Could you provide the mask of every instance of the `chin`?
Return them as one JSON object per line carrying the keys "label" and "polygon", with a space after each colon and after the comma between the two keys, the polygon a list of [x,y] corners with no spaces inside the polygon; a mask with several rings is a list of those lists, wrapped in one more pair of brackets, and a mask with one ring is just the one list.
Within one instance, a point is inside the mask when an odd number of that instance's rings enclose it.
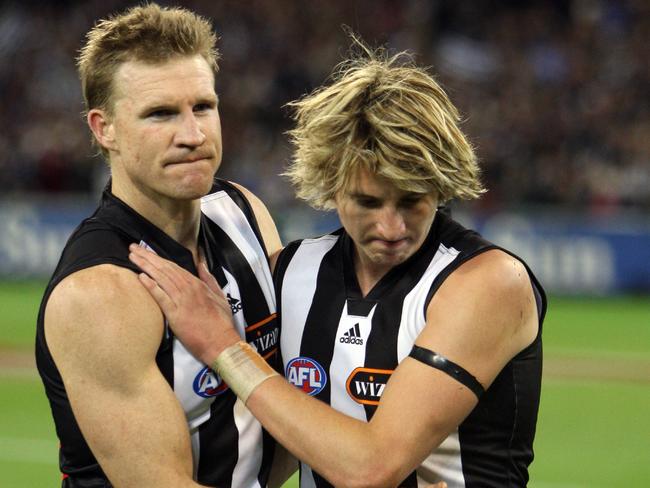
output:
{"label": "chin", "polygon": [[214,177],[212,176],[203,176],[199,178],[185,178],[176,185],[174,189],[175,197],[181,199],[198,199],[208,194],[213,185]]}

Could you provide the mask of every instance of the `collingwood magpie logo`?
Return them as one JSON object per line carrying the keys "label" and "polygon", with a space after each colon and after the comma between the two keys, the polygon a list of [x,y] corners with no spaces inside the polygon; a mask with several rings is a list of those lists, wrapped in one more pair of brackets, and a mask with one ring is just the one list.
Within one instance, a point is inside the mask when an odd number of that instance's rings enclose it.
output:
{"label": "collingwood magpie logo", "polygon": [[227,299],[231,308],[231,311],[233,315],[242,310],[242,305],[241,300],[231,296],[230,293],[227,293]]}
{"label": "collingwood magpie logo", "polygon": [[347,344],[363,345],[365,343],[361,337],[359,323],[357,323],[347,331],[339,338],[339,342]]}

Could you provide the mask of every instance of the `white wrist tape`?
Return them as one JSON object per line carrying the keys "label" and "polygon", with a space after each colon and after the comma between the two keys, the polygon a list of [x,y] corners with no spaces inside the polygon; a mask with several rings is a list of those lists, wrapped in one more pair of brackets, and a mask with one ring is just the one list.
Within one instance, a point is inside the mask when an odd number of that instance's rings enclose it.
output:
{"label": "white wrist tape", "polygon": [[245,404],[254,389],[266,380],[279,374],[245,341],[240,341],[235,344],[225,349],[211,365],[212,369],[221,377],[242,401]]}

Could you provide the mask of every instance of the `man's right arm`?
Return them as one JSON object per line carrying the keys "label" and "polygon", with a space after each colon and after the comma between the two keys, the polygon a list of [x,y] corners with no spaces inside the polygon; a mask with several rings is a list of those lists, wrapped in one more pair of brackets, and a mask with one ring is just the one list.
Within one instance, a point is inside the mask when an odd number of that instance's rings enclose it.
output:
{"label": "man's right arm", "polygon": [[110,265],[102,265],[75,272],[58,284],[49,298],[45,314],[45,333],[48,346],[62,377],[75,417],[86,440],[105,473],[116,487],[199,487],[192,479],[192,461],[189,435],[183,411],[172,390],[156,365],[155,358],[163,333],[163,317],[158,306],[138,282],[137,275],[130,270]]}

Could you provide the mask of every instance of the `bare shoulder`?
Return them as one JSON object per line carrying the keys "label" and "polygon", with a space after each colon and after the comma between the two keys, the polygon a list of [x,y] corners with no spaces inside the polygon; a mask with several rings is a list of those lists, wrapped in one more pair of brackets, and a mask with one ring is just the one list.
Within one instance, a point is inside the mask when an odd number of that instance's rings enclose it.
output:
{"label": "bare shoulder", "polygon": [[476,306],[482,306],[493,308],[495,313],[500,311],[507,312],[516,308],[523,302],[527,302],[533,298],[532,286],[528,272],[521,261],[501,250],[493,249],[480,254],[470,259],[461,265],[447,278],[436,295],[442,297],[447,301],[463,300]]}
{"label": "bare shoulder", "polygon": [[266,208],[263,202],[252,192],[248,189],[242,185],[233,181],[229,180],[229,183],[236,187],[237,189],[241,191],[252,206],[260,206]]}
{"label": "bare shoulder", "polygon": [[265,204],[252,192],[240,184],[230,181],[231,184],[241,191],[251,206],[259,225],[269,257],[276,257],[277,253],[282,249],[282,243],[273,219]]}
{"label": "bare shoulder", "polygon": [[450,277],[454,282],[461,283],[465,286],[472,286],[483,290],[495,298],[504,293],[511,298],[521,295],[526,295],[532,291],[529,274],[522,262],[513,256],[499,249],[493,249],[482,253],[462,264]]}
{"label": "bare shoulder", "polygon": [[44,325],[48,346],[58,366],[66,370],[66,365],[91,366],[95,363],[109,364],[121,369],[145,363],[154,358],[163,333],[163,317],[159,308],[139,281],[136,273],[126,268],[105,264],[78,271],[65,278],[54,289],[46,305]]}
{"label": "bare shoulder", "polygon": [[446,350],[452,360],[456,358],[476,371],[476,376],[484,379],[487,385],[505,363],[534,340],[537,334],[538,326],[536,304],[529,274],[521,261],[501,250],[490,250],[472,258],[453,271],[434,295],[427,309],[427,324],[418,341]]}

